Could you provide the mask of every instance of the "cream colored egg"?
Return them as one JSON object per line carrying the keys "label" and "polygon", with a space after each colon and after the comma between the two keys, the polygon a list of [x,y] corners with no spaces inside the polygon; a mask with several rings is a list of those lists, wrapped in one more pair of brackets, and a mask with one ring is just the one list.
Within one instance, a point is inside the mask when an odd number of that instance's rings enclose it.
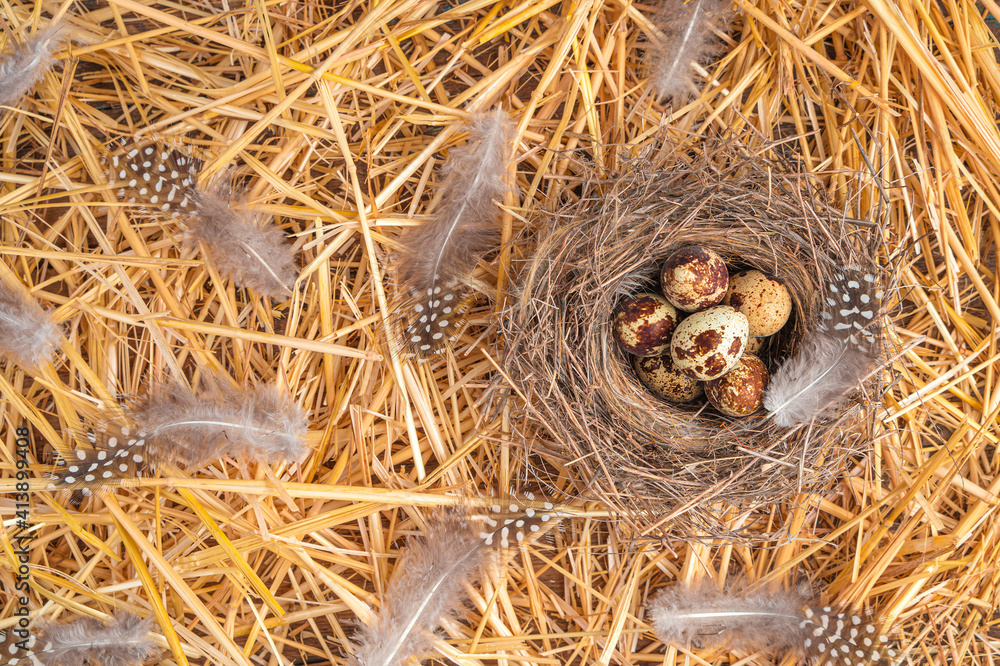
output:
{"label": "cream colored egg", "polygon": [[679,324],[671,341],[670,352],[676,368],[690,377],[701,380],[710,380],[721,376],[736,364],[745,350],[748,334],[748,322],[744,315],[730,306],[718,305],[690,315]]}
{"label": "cream colored egg", "polygon": [[760,351],[767,339],[766,337],[749,337],[743,354],[755,354]]}
{"label": "cream colored egg", "polygon": [[621,300],[614,310],[612,320],[612,332],[619,345],[626,351],[636,356],[645,357],[656,356],[667,352],[673,332],[680,319],[678,312],[664,297],[657,294],[641,293]]}
{"label": "cream colored egg", "polygon": [[780,281],[757,270],[746,270],[730,276],[729,287],[723,302],[737,309],[747,317],[749,324],[749,336],[767,337],[776,333],[786,324],[792,309],[792,301],[789,291]]}
{"label": "cream colored egg", "polygon": [[678,371],[675,367],[669,353],[658,356],[634,359],[634,364],[637,374],[644,385],[655,395],[663,399],[674,402],[686,402],[698,397],[703,393],[702,383]]}

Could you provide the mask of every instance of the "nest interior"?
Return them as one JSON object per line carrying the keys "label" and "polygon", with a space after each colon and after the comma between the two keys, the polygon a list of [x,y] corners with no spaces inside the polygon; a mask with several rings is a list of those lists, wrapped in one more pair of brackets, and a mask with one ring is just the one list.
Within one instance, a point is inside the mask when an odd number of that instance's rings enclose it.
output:
{"label": "nest interior", "polygon": [[[578,478],[594,480],[588,488],[614,507],[632,515],[645,532],[653,524],[702,534],[726,534],[719,522],[736,505],[745,512],[825,482],[835,475],[845,455],[870,443],[874,414],[857,398],[805,428],[778,428],[763,410],[742,419],[724,416],[701,401],[673,403],[655,397],[639,382],[627,355],[611,336],[612,312],[621,297],[641,292],[659,292],[659,272],[665,258],[682,245],[696,244],[720,253],[731,271],[757,268],[782,280],[793,297],[793,314],[783,329],[767,340],[758,355],[773,373],[819,319],[817,300],[825,297],[829,277],[845,267],[863,267],[886,285],[892,272],[874,259],[883,231],[876,222],[854,220],[831,206],[802,178],[768,158],[742,151],[737,140],[710,143],[692,159],[663,167],[640,159],[612,178],[588,182],[580,196],[558,211],[541,235],[533,255],[524,263],[504,326],[507,376],[515,379],[525,407],[565,449]],[[871,380],[865,392],[879,393],[878,378]],[[881,320],[871,331],[881,340]]]}

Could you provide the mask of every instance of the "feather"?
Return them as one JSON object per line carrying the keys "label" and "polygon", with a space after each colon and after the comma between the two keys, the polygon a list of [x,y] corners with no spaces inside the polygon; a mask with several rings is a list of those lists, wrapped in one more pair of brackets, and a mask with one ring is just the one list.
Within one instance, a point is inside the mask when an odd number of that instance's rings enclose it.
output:
{"label": "feather", "polygon": [[303,409],[272,386],[262,386],[240,389],[234,388],[224,379],[212,377],[198,393],[179,383],[159,386],[142,401],[126,409],[128,418],[135,427],[128,428],[114,422],[107,423],[93,439],[94,449],[75,451],[75,457],[63,462],[50,476],[53,485],[77,488],[101,488],[123,480],[142,478],[163,464],[178,464],[189,469],[198,469],[210,460],[225,456],[242,456],[269,461],[301,461],[309,450],[304,439],[307,429],[307,415]]}
{"label": "feather", "polygon": [[402,321],[404,342],[407,349],[423,357],[441,349],[461,328],[463,311],[467,301],[464,286],[480,258],[495,245],[500,231],[497,221],[500,213],[499,205],[508,189],[507,174],[511,156],[514,125],[507,112],[497,109],[473,117],[468,145],[452,151],[443,167],[442,201],[433,218],[420,227],[409,228],[400,239],[402,247],[398,263],[399,281],[408,297],[396,310],[396,317]]}
{"label": "feather", "polygon": [[197,213],[188,218],[187,229],[190,238],[202,244],[210,260],[216,267],[220,274],[234,280],[239,285],[256,291],[267,297],[278,298],[289,293],[296,276],[294,252],[284,233],[266,216],[244,202],[234,203],[238,197],[222,178],[218,178],[204,190],[196,190],[195,197]]}
{"label": "feather", "polygon": [[406,557],[397,569],[397,574],[389,584],[384,601],[374,622],[360,630],[355,637],[354,657],[361,666],[395,666],[404,664],[411,655],[423,653],[433,644],[434,632],[444,618],[457,612],[466,600],[465,587],[485,563],[491,552],[475,530],[466,521],[452,518],[439,520],[430,524],[423,539],[408,544]]}
{"label": "feather", "polygon": [[806,335],[793,356],[785,361],[772,376],[764,398],[764,406],[779,427],[789,427],[808,422],[835,406],[838,401],[858,386],[875,365],[873,353],[884,291],[877,287],[875,273],[844,268],[827,287],[820,323]]}
{"label": "feather", "polygon": [[267,297],[277,298],[287,294],[296,274],[294,251],[284,234],[269,218],[249,205],[228,184],[226,175],[218,176],[207,186],[199,187],[196,180],[203,162],[172,147],[160,144],[145,145],[139,140],[123,141],[120,152],[111,156],[109,178],[118,189],[120,197],[141,205],[144,213],[181,219],[187,240],[203,247],[209,260],[223,277],[234,280],[239,286],[252,289]]}
{"label": "feather", "polygon": [[411,661],[409,657],[427,652],[435,640],[434,632],[445,618],[460,612],[466,600],[466,587],[483,566],[493,557],[495,543],[505,548],[513,541],[520,543],[530,534],[541,532],[543,527],[559,518],[550,503],[544,503],[539,511],[515,503],[507,507],[493,506],[495,517],[484,519],[492,529],[486,532],[477,530],[469,518],[453,514],[437,517],[430,521],[423,537],[408,543],[403,561],[398,565],[374,622],[361,628],[354,637],[353,662],[359,666],[400,666]]}
{"label": "feather", "polygon": [[226,379],[210,378],[205,381],[202,390],[196,393],[185,385],[177,383],[162,385],[130,414],[140,430],[149,433],[148,438],[157,442],[156,447],[169,449],[171,462],[178,462],[190,468],[198,468],[210,460],[226,455],[240,455],[272,461],[301,461],[308,451],[304,438],[307,431],[307,417],[304,410],[272,386],[262,385],[241,389],[233,388]]}
{"label": "feather", "polygon": [[10,666],[80,666],[87,664],[106,666],[134,666],[159,653],[159,649],[149,636],[154,622],[150,619],[143,619],[132,613],[123,611],[117,613],[106,623],[90,617],[82,617],[62,625],[44,618],[33,623],[32,631],[40,634],[41,638],[27,637],[22,645],[27,648],[8,653]]}
{"label": "feather", "polygon": [[730,6],[722,0],[666,0],[655,22],[662,35],[650,52],[649,61],[649,83],[658,96],[678,100],[685,98],[694,87],[691,77],[691,65],[705,63],[716,51],[716,41],[712,32]]}
{"label": "feather", "polygon": [[895,657],[894,651],[885,646],[886,636],[879,637],[876,627],[856,615],[834,614],[831,608],[814,608],[806,605],[806,600],[800,591],[766,590],[753,591],[740,582],[724,592],[709,581],[693,586],[679,584],[664,590],[651,601],[649,608],[652,623],[657,636],[665,643],[679,646],[714,647],[751,652],[790,650],[805,658],[814,657],[831,666],[850,666],[868,661],[876,664]]}
{"label": "feather", "polygon": [[150,475],[158,458],[156,445],[148,443],[145,433],[139,433],[115,423],[107,423],[103,429],[91,436],[91,442],[94,446],[90,449],[75,449],[72,458],[63,461],[48,477],[55,487],[89,489],[100,488],[119,481],[139,479]]}
{"label": "feather", "polygon": [[62,336],[62,329],[38,303],[21,290],[15,289],[0,280],[0,354],[28,368],[35,368],[51,359],[54,349],[58,347]]}
{"label": "feather", "polygon": [[55,53],[64,35],[65,23],[57,22],[50,24],[27,39],[26,43],[15,45],[12,52],[4,56],[0,62],[0,106],[15,106],[23,96],[32,90],[56,61]]}

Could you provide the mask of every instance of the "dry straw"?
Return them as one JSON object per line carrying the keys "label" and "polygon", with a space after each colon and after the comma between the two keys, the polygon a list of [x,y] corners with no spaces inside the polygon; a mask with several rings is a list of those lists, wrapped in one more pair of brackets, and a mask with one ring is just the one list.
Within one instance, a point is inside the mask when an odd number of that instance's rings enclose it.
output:
{"label": "dry straw", "polygon": [[[544,666],[679,664],[789,664],[773,654],[666,646],[653,633],[646,608],[663,587],[705,579],[720,588],[733,576],[787,588],[804,576],[821,602],[842,611],[873,610],[917,663],[983,665],[995,663],[999,480],[995,240],[1000,234],[1000,134],[996,122],[1000,85],[994,5],[954,0],[740,1],[715,59],[692,70],[690,99],[663,104],[651,94],[642,65],[654,30],[655,5],[599,0],[221,2],[134,0],[46,3],[16,0],[4,5],[4,51],[63,16],[68,29],[51,70],[17,104],[0,112],[0,274],[52,316],[64,337],[50,364],[36,370],[0,360],[0,595],[0,631],[15,624],[8,590],[15,579],[17,426],[31,431],[26,451],[32,486],[29,612],[61,623],[129,611],[155,621],[151,635],[166,666],[344,664],[350,635],[375,617],[411,539],[427,534],[427,516],[466,495],[495,496],[545,475],[566,492],[581,494],[591,480],[548,435],[521,447],[522,414],[510,407],[493,418],[482,410],[481,393],[501,365],[495,323],[512,278],[528,255],[537,214],[581,193],[583,180],[617,173],[662,131],[690,146],[717,131],[747,132],[750,146],[781,140],[839,209],[863,220],[882,196],[874,187],[852,200],[847,187],[870,161],[886,186],[889,231],[918,246],[887,336],[903,348],[883,404],[890,426],[865,454],[849,458],[837,480],[771,509],[755,527],[771,532],[786,524],[789,537],[751,547],[724,541],[636,543],[613,527],[608,508],[597,500],[574,508],[575,516],[472,584],[462,617],[445,623],[432,649],[442,663]],[[71,452],[75,427],[131,395],[145,395],[152,376],[191,383],[196,367],[219,372],[235,381],[275,385],[312,415],[301,465],[218,458],[199,470],[165,471],[76,506],[44,486],[57,452]],[[516,118],[511,189],[500,210],[501,251],[478,264],[470,329],[443,353],[423,363],[394,359],[382,344],[393,294],[386,263],[404,229],[424,224],[439,206],[441,163],[466,141],[461,128],[472,110],[499,106]],[[298,275],[285,300],[272,302],[224,277],[200,249],[183,245],[180,225],[137,215],[105,179],[100,145],[139,132],[208,156],[202,179],[237,166],[250,203],[271,216],[296,249]],[[734,513],[725,529],[737,532],[750,518]]]}

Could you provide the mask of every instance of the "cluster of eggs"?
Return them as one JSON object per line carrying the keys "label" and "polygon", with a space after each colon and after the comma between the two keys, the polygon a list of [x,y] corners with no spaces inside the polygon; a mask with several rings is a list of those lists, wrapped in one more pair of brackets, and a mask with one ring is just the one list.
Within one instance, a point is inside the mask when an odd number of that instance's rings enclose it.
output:
{"label": "cluster of eggs", "polygon": [[704,394],[716,409],[729,416],[747,416],[760,409],[769,379],[768,369],[756,355],[767,338],[777,333],[788,321],[792,308],[791,295],[781,282],[757,270],[742,270],[731,275],[723,259],[711,249],[690,245],[674,251],[663,264],[660,279],[662,294],[642,293],[625,298],[614,308],[612,334],[623,349],[634,356],[634,367],[642,383],[658,397],[674,402],[688,402]]}

